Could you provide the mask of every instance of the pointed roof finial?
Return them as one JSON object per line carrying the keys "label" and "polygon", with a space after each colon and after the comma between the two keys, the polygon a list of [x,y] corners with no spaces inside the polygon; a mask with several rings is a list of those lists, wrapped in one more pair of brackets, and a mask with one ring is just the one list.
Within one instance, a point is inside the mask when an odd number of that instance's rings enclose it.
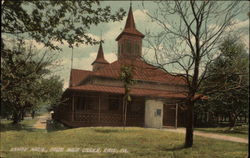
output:
{"label": "pointed roof finial", "polygon": [[100,39],[102,42],[102,30],[101,28],[101,34]]}
{"label": "pointed roof finial", "polygon": [[130,0],[130,7],[132,7],[132,1]]}
{"label": "pointed roof finial", "polygon": [[109,63],[105,60],[104,55],[102,44],[102,43],[101,41],[99,47],[98,51],[97,56],[95,60],[92,64],[92,65],[97,62],[98,63],[102,63],[107,64]]}
{"label": "pointed roof finial", "polygon": [[135,29],[135,27],[136,29],[133,15],[132,8],[132,7],[130,6],[127,18],[125,26],[125,30],[126,28]]}

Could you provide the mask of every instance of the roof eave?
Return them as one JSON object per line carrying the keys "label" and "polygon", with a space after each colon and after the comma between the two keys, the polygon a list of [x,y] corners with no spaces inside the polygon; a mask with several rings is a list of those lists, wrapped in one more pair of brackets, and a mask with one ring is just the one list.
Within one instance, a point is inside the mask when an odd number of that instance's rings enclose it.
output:
{"label": "roof eave", "polygon": [[95,61],[90,65],[96,64],[94,63],[105,64],[109,64],[109,62],[105,61],[107,62],[103,62]]}
{"label": "roof eave", "polygon": [[124,32],[124,31],[120,33],[116,39],[117,42],[120,38],[121,38],[122,34],[126,34],[131,35],[138,36],[142,38],[144,38],[146,36],[141,33],[143,35],[140,35],[132,33]]}

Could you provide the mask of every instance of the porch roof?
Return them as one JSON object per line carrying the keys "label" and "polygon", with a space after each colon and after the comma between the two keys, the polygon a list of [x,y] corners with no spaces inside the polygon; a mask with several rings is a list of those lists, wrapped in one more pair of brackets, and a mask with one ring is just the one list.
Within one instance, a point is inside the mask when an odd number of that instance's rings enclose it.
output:
{"label": "porch roof", "polygon": [[[167,98],[186,98],[186,94],[182,92],[175,92],[159,90],[149,89],[135,88],[131,88],[130,94],[136,96],[145,96],[150,97]],[[95,85],[80,85],[82,86],[71,87],[66,90],[67,91],[80,91],[97,92],[101,92],[119,94],[124,94],[124,88],[122,87],[107,86]]]}

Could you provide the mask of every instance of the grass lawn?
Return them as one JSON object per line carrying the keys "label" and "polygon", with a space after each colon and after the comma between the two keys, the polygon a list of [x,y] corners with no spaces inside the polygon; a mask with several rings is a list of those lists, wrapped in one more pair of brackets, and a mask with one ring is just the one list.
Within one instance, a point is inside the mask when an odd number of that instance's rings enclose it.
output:
{"label": "grass lawn", "polygon": [[235,130],[229,130],[229,127],[223,127],[207,128],[196,128],[193,130],[199,131],[213,133],[226,135],[238,137],[243,138],[248,138],[248,126],[244,125],[245,126],[238,126],[233,129]]}
{"label": "grass lawn", "polygon": [[[47,158],[55,157],[60,158],[71,158],[90,157],[94,158],[99,157],[128,157],[133,158],[137,157],[160,158],[209,158],[213,157],[220,158],[246,158],[248,151],[248,146],[247,144],[216,140],[197,136],[194,137],[194,144],[192,148],[184,149],[182,145],[184,141],[184,134],[170,132],[159,130],[140,128],[126,128],[125,131],[121,128],[111,127],[79,128],[54,131],[50,132],[46,132],[46,130],[35,130],[31,128],[32,120],[23,121],[23,128],[17,130],[9,128],[6,121],[2,121],[1,130],[1,157],[18,158]],[[103,148],[127,149],[130,153],[90,153],[78,152],[74,153],[66,152],[46,152],[48,153],[27,151],[25,152],[14,152],[9,150],[14,147],[44,147],[48,149],[53,147],[72,148],[98,148],[105,149]]]}

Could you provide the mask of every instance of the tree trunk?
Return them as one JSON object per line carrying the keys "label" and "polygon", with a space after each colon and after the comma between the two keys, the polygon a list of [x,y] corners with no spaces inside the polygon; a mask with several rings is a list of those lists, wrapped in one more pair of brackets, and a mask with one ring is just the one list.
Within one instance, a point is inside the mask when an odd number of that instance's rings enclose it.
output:
{"label": "tree trunk", "polygon": [[127,109],[126,111],[127,107],[127,99],[126,94],[123,99],[123,130],[125,130],[126,122],[126,117]]}
{"label": "tree trunk", "polygon": [[128,101],[126,99],[125,106],[125,110],[124,115],[125,113],[124,118],[124,127],[126,127],[127,115],[127,107]]}
{"label": "tree trunk", "polygon": [[206,121],[208,124],[209,120],[209,112],[206,112]]}
{"label": "tree trunk", "polygon": [[17,124],[21,121],[22,117],[21,113],[19,112],[14,112],[12,116],[12,122],[13,120],[12,124]]}
{"label": "tree trunk", "polygon": [[247,123],[247,118],[246,113],[244,116],[245,120],[244,118],[244,123]]}
{"label": "tree trunk", "polygon": [[187,104],[187,119],[186,130],[185,145],[186,148],[191,147],[192,147],[193,143],[193,128],[194,112],[193,108],[194,106],[194,102],[192,101],[188,101]]}
{"label": "tree trunk", "polygon": [[234,126],[235,128],[237,117],[236,116],[232,116],[234,115],[230,113],[229,116],[230,123],[229,126],[229,130],[233,130]]}
{"label": "tree trunk", "polygon": [[33,120],[35,116],[35,111],[33,110],[31,114],[32,118]]}

